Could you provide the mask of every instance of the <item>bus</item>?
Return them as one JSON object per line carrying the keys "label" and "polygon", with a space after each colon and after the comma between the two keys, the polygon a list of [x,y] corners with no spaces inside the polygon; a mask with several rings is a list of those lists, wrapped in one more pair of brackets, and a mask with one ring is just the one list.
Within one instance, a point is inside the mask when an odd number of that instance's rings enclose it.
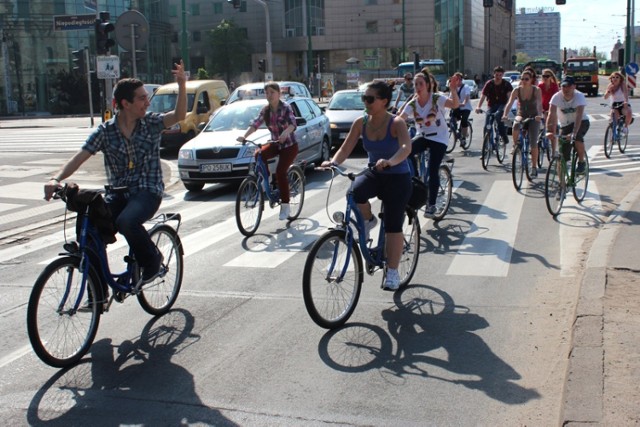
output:
{"label": "bus", "polygon": [[[445,63],[442,59],[424,59],[419,62],[420,66],[420,70],[427,66],[429,71],[434,77],[438,83],[439,90],[446,90],[446,85],[448,77],[447,75]],[[414,73],[414,62],[403,62],[398,65],[397,70],[397,77],[403,77],[407,72]]]}
{"label": "bus", "polygon": [[546,58],[540,58],[530,61],[523,66],[532,66],[536,72],[539,77],[542,73],[542,70],[547,69],[551,69],[559,80],[561,79],[562,66],[560,63],[554,60]]}
{"label": "bus", "polygon": [[601,61],[599,64],[599,75],[603,75],[608,76],[612,74],[614,72],[619,70],[618,62],[616,61]]}

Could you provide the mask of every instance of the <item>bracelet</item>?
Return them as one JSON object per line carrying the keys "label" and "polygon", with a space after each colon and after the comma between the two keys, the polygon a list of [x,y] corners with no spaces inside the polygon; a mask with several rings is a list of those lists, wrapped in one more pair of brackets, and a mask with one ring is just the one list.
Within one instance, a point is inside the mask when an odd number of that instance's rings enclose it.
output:
{"label": "bracelet", "polygon": [[50,180],[57,181],[55,182],[60,183],[60,180],[54,177],[51,177]]}

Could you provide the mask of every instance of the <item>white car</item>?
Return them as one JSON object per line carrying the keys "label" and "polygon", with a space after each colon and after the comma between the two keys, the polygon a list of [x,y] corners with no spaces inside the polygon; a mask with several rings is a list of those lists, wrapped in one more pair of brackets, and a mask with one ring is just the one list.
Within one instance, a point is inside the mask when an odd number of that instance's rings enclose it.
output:
{"label": "white car", "polygon": [[[264,90],[265,82],[257,82],[242,85],[236,88],[230,95],[225,104],[230,104],[241,100],[256,99],[265,99],[265,95]],[[282,96],[295,96],[299,97],[312,98],[312,96],[308,89],[303,83],[292,81],[279,81],[278,83]]]}

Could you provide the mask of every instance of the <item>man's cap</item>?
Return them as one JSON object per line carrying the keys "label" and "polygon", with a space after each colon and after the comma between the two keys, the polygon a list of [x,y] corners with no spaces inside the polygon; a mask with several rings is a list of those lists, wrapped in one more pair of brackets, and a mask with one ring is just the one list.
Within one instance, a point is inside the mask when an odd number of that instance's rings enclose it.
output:
{"label": "man's cap", "polygon": [[575,85],[575,79],[571,76],[565,76],[562,80],[561,85],[564,86]]}

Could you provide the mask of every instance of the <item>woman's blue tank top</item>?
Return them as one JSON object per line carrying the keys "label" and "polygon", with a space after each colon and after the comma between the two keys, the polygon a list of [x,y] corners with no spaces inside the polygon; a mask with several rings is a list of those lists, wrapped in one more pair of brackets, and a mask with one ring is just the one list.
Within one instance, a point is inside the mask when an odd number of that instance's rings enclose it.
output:
{"label": "woman's blue tank top", "polygon": [[[368,154],[368,159],[370,164],[375,164],[380,159],[389,159],[398,151],[400,146],[397,138],[394,138],[391,134],[391,128],[395,116],[392,116],[387,127],[387,131],[384,140],[374,141],[368,139],[366,133],[366,124],[364,125],[362,135],[364,148]],[[398,164],[382,171],[379,173],[393,174],[410,173],[409,163],[406,159]]]}

